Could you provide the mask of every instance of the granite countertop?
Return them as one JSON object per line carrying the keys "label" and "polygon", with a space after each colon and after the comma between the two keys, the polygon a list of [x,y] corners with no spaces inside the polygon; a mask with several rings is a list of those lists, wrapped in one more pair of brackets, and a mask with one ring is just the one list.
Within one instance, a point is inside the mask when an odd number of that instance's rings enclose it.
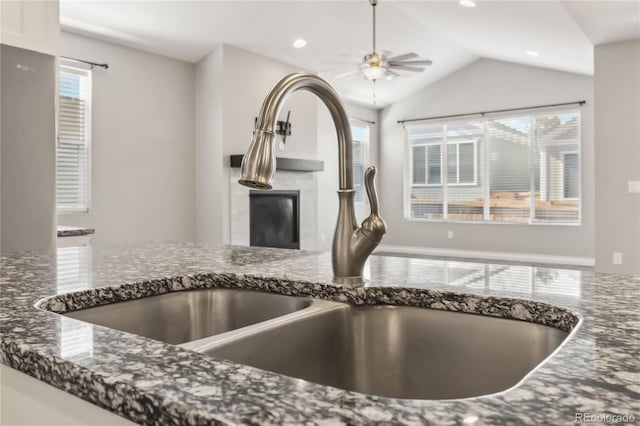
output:
{"label": "granite countertop", "polygon": [[69,226],[57,225],[57,237],[72,237],[90,235],[95,233],[95,229],[87,227]]}
{"label": "granite countertop", "polygon": [[[3,254],[0,284],[1,362],[140,424],[358,424],[385,423],[420,424],[574,424],[577,412],[595,415],[631,415],[640,420],[640,277],[596,273],[583,269],[563,269],[379,256],[372,256],[365,271],[369,278],[365,287],[353,288],[331,284],[330,254],[288,250],[196,245],[185,243],[156,243],[137,246],[99,249],[88,247],[59,248],[57,257],[35,252]],[[60,313],[103,301],[114,301],[184,289],[215,286],[242,287],[294,295],[313,296],[355,304],[406,304],[524,319],[569,330],[576,325],[578,315],[584,319],[574,334],[558,352],[513,390],[483,397],[440,401],[393,399],[340,390],[217,359],[168,344],[82,322],[35,308],[35,304]]]}

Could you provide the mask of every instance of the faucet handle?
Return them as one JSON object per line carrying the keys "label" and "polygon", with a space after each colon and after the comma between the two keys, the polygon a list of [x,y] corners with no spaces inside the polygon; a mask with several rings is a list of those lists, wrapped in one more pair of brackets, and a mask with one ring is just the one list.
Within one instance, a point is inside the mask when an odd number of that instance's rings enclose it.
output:
{"label": "faucet handle", "polygon": [[379,208],[377,192],[375,185],[375,181],[376,167],[372,165],[366,169],[364,176],[364,182],[370,205],[371,213],[362,223],[361,229],[364,235],[372,241],[379,242],[384,234],[386,233],[386,225],[383,219],[379,215]]}
{"label": "faucet handle", "polygon": [[379,209],[377,193],[375,185],[375,181],[376,167],[372,165],[365,170],[364,179],[365,187],[369,202],[372,215],[379,215]]}

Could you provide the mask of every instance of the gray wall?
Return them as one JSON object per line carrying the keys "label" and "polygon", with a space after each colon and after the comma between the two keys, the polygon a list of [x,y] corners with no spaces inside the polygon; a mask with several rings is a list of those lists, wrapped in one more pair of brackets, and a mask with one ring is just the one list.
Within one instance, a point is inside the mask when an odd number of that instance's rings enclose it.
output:
{"label": "gray wall", "polygon": [[[265,97],[273,85],[286,74],[303,71],[297,67],[228,45],[223,45],[199,62],[196,68],[196,173],[197,179],[196,214],[196,239],[200,242],[226,243],[230,242],[230,189],[228,184],[230,177],[229,154],[244,154],[250,143],[255,119]],[[325,161],[325,171],[313,174],[313,198],[301,193],[305,203],[313,203],[318,212],[317,226],[311,231],[318,234],[317,250],[330,250],[337,215],[338,159],[335,128],[326,108],[316,96],[306,91],[298,91],[289,98],[283,107],[280,119],[285,119],[287,110],[291,110],[292,135],[288,137],[284,149],[277,147],[277,156],[294,158],[317,159]],[[378,121],[378,112],[364,107],[348,106],[350,115],[356,118]],[[377,151],[378,129],[377,124],[371,128],[371,147],[370,162],[375,165],[378,155]],[[368,205],[361,204],[356,206],[358,217],[368,216]]]}
{"label": "gray wall", "polygon": [[[382,178],[380,184],[382,213],[388,225],[388,233],[382,243],[389,245],[481,251],[492,251],[582,257],[594,257],[594,213],[595,209],[593,163],[593,78],[586,76],[549,70],[493,60],[481,59],[395,104],[384,109],[381,114],[381,130],[380,165]],[[403,127],[395,122],[401,119],[452,114],[580,100],[584,99],[588,102],[582,109],[582,210],[583,218],[581,226],[565,226],[510,224],[477,224],[410,221],[404,218],[404,178],[406,137]],[[448,230],[454,231],[454,239],[447,239]]]}
{"label": "gray wall", "polygon": [[26,250],[52,250],[55,246],[55,101],[56,59],[52,56],[3,45],[0,51],[2,69],[0,86],[1,90],[1,154],[1,245],[2,251]]}
{"label": "gray wall", "polygon": [[223,188],[226,183],[223,177],[222,139],[223,129],[223,48],[220,47],[196,64],[195,93],[196,108],[195,133],[196,140],[195,153],[195,186],[196,190],[195,205],[195,242],[222,242],[224,231],[222,225],[225,216],[222,204]]}
{"label": "gray wall", "polygon": [[[597,203],[595,236],[596,242],[596,270],[606,272],[615,272],[640,273],[640,194],[628,193],[628,181],[640,181],[640,39],[624,42],[601,45],[595,48],[595,122],[596,156],[595,166]],[[612,261],[613,252],[621,252],[623,257],[623,265],[614,265]]]}
{"label": "gray wall", "polygon": [[97,68],[93,71],[92,136],[92,187],[90,212],[81,214],[60,214],[57,222],[62,225],[90,226],[97,230],[92,242],[96,244],[117,244],[154,240],[194,240],[195,177],[194,172],[194,121],[195,105],[194,90],[195,68],[192,64],[70,33],[62,33],[61,55],[110,64],[108,70]]}

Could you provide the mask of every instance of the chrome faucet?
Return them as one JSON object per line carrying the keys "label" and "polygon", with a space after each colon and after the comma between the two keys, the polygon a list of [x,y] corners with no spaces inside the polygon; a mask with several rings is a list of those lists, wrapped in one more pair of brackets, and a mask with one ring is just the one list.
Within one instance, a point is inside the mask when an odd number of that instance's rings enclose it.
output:
{"label": "chrome faucet", "polygon": [[339,149],[339,210],[332,250],[332,261],[334,280],[339,283],[352,284],[361,284],[364,265],[368,257],[379,243],[387,229],[385,223],[378,213],[378,201],[374,180],[376,170],[374,166],[369,166],[365,172],[365,186],[370,203],[371,213],[359,228],[355,217],[354,200],[352,146],[351,128],[344,106],[334,89],[323,79],[313,74],[305,73],[295,73],[286,76],[277,82],[265,99],[260,111],[253,134],[253,139],[242,161],[240,184],[257,189],[272,189],[271,183],[275,170],[275,130],[277,118],[283,104],[290,94],[300,89],[308,90],[318,96],[328,108],[333,119],[337,133]]}

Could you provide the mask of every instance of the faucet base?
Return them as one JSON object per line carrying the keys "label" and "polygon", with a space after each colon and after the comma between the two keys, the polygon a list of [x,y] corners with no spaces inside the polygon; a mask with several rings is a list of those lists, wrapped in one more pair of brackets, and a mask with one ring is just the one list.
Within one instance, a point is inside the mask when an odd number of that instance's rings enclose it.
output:
{"label": "faucet base", "polygon": [[362,276],[345,277],[338,277],[334,276],[333,281],[338,284],[345,285],[356,286],[360,286],[364,284],[364,281]]}

